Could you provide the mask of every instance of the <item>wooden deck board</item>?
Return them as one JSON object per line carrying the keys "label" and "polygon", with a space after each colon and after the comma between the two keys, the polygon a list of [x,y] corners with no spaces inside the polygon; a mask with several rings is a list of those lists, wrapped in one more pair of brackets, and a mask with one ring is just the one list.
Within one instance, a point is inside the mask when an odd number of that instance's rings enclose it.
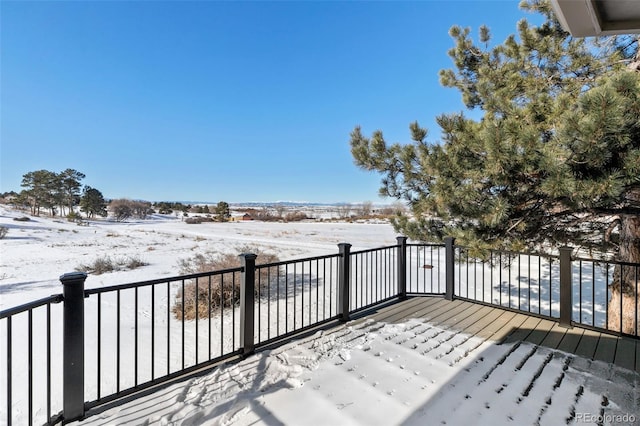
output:
{"label": "wooden deck board", "polygon": [[438,310],[438,314],[430,317],[424,317],[430,322],[436,324],[445,324],[450,325],[454,324],[467,316],[469,311],[474,308],[461,303],[455,305],[452,303],[450,308],[444,307]]}
{"label": "wooden deck board", "polygon": [[476,324],[483,322],[484,323],[488,320],[486,319],[494,316],[491,309],[485,306],[477,305],[481,307],[480,308],[463,320],[458,323],[458,328],[462,331],[472,333],[472,327]]}
{"label": "wooden deck board", "polygon": [[568,330],[567,328],[559,326],[559,323],[553,323],[552,327],[545,338],[541,343],[541,346],[550,347],[548,348],[557,349],[561,342],[564,338]]}
{"label": "wooden deck board", "polygon": [[609,363],[613,363],[614,361],[618,337],[601,333],[599,341],[595,352],[592,359],[603,361]]}
{"label": "wooden deck board", "polygon": [[373,312],[367,311],[367,315],[359,317],[354,320],[354,325],[371,319],[378,321],[388,322],[388,319],[400,312],[405,314],[412,312],[416,309],[420,309],[425,305],[436,303],[438,302],[434,298],[427,298],[431,300],[420,301],[420,298],[412,298],[381,308]]}
{"label": "wooden deck board", "polygon": [[502,314],[500,311],[489,308],[490,310],[483,318],[470,324],[468,328],[464,331],[476,335],[486,340],[490,334],[490,330],[485,333],[486,328]]}
{"label": "wooden deck board", "polygon": [[492,335],[488,338],[501,344],[506,341],[507,337],[510,335],[524,323],[528,317],[524,315],[520,314],[515,314],[509,321],[504,323],[501,328],[497,329],[497,331]]}
{"label": "wooden deck board", "polygon": [[576,349],[575,354],[584,357],[592,359],[595,353],[601,333],[590,330],[585,330]]}
{"label": "wooden deck board", "polygon": [[626,337],[621,337],[618,342],[614,359],[614,363],[620,367],[632,370],[635,368],[636,346],[636,341]]}
{"label": "wooden deck board", "polygon": [[548,335],[555,322],[545,319],[541,319],[534,329],[533,329],[525,339],[527,341],[534,344],[539,345],[543,342]]}
{"label": "wooden deck board", "polygon": [[556,349],[569,353],[575,353],[577,347],[584,333],[584,329],[577,327],[572,327],[571,329],[567,329],[564,336]]}
{"label": "wooden deck board", "polygon": [[[384,319],[385,322],[396,322],[403,321],[409,318],[415,318],[420,316],[417,313],[429,306],[433,307],[429,309],[435,309],[436,306],[439,306],[438,301],[436,301],[429,304],[421,304],[419,303],[412,305],[406,309],[398,311],[396,311],[391,315],[387,315]],[[445,309],[445,307],[442,308]]]}
{"label": "wooden deck board", "polygon": [[478,306],[469,307],[462,305],[459,310],[453,311],[449,317],[445,313],[434,320],[428,321],[436,325],[445,325],[449,328],[453,328],[459,330],[465,330],[469,322],[483,317],[482,307],[478,305]]}
{"label": "wooden deck board", "polygon": [[612,363],[620,367],[640,372],[640,339],[621,337],[578,327],[564,328],[554,321],[495,307],[460,300],[448,301],[438,295],[428,297],[413,297],[395,304],[384,307],[363,318],[359,318],[356,322],[371,320],[386,322],[400,322],[412,318],[417,318],[444,329],[450,329],[473,335],[484,340],[491,340],[499,343],[525,341],[591,359]]}
{"label": "wooden deck board", "polygon": [[434,306],[434,310],[422,313],[420,317],[428,321],[435,323],[441,322],[446,319],[450,315],[452,311],[460,310],[464,310],[465,306],[462,301],[454,301],[447,303],[440,303],[436,306]]}
{"label": "wooden deck board", "polygon": [[525,340],[534,328],[538,325],[541,320],[540,318],[532,317],[528,317],[523,324],[507,337],[506,342],[512,342],[521,341]]}

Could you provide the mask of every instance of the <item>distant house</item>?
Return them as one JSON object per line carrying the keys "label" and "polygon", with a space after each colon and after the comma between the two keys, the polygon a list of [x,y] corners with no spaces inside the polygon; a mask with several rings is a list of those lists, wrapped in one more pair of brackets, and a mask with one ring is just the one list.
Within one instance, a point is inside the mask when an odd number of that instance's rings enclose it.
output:
{"label": "distant house", "polygon": [[246,221],[250,221],[254,220],[252,216],[248,213],[246,213],[242,216],[241,220]]}

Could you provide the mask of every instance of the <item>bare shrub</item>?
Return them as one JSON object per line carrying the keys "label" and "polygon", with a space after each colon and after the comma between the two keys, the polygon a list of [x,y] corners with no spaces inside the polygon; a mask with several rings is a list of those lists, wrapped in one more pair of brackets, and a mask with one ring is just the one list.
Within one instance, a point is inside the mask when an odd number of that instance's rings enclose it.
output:
{"label": "bare shrub", "polygon": [[104,256],[96,259],[92,262],[88,264],[81,264],[76,267],[76,271],[91,273],[97,275],[114,271],[116,269],[116,265],[114,261],[108,256]]}
{"label": "bare shrub", "polygon": [[2,226],[0,226],[0,239],[4,239],[6,236],[8,232],[8,227]]}
{"label": "bare shrub", "polygon": [[255,220],[267,222],[273,222],[281,220],[282,218],[281,216],[275,215],[271,212],[269,208],[266,206],[259,210],[251,209],[247,210],[247,213],[251,215]]}
{"label": "bare shrub", "polygon": [[122,265],[125,269],[129,270],[136,269],[147,265],[149,264],[143,261],[139,258],[134,256],[132,256],[123,260]]}
{"label": "bare shrub", "polygon": [[[185,283],[184,295],[181,288],[177,293],[172,311],[176,319],[182,319],[182,311],[184,305],[184,320],[195,320],[197,311],[198,318],[207,318],[209,314],[209,308],[231,307],[237,304],[240,298],[240,273],[236,272],[232,278],[230,274],[220,274],[211,276],[211,288],[209,288],[209,276],[202,279],[193,279]],[[226,270],[241,267],[241,257],[235,254],[218,254],[212,253],[204,254],[198,253],[190,258],[179,260],[179,266],[183,274],[190,274]],[[243,247],[239,251],[243,253],[253,253],[258,255],[257,264],[266,264],[280,261],[277,255],[265,252],[257,248]],[[276,275],[276,271],[263,268],[256,275],[256,296],[259,290],[258,283],[263,290],[268,286],[269,272],[272,277]]]}
{"label": "bare shrub", "polygon": [[336,207],[338,215],[340,219],[348,219],[351,215],[352,206],[348,204],[341,204]]}
{"label": "bare shrub", "polygon": [[72,211],[69,213],[68,213],[66,217],[69,222],[80,222],[82,221],[82,217],[81,216],[78,212]]}
{"label": "bare shrub", "polygon": [[150,202],[138,200],[120,199],[115,199],[110,202],[108,207],[117,222],[121,222],[133,216],[140,219],[146,219],[147,215],[153,212]]}
{"label": "bare shrub", "polygon": [[109,209],[113,215],[116,221],[120,222],[125,220],[132,216],[133,211],[130,205],[130,200],[122,199],[112,200],[109,205]]}
{"label": "bare shrub", "polygon": [[284,219],[286,222],[294,222],[298,221],[307,220],[308,216],[303,212],[293,212],[286,214],[286,215]]}
{"label": "bare shrub", "polygon": [[76,267],[76,271],[90,273],[96,275],[122,270],[129,270],[148,265],[149,264],[134,256],[126,257],[113,260],[109,255],[103,257],[97,258],[92,262],[88,264],[81,264]]}
{"label": "bare shrub", "polygon": [[214,222],[213,218],[204,216],[197,216],[193,217],[188,217],[185,219],[185,223],[190,224],[200,224],[204,222]]}
{"label": "bare shrub", "polygon": [[372,207],[373,205],[371,201],[364,201],[358,208],[358,215],[361,217],[369,217],[372,213]]}

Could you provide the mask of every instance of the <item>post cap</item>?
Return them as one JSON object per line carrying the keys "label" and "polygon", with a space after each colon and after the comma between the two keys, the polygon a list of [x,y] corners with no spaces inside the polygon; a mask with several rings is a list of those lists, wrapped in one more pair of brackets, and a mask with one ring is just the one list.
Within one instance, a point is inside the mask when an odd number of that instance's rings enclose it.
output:
{"label": "post cap", "polygon": [[72,272],[70,273],[66,273],[60,276],[59,279],[64,282],[67,281],[85,281],[88,275],[84,272]]}
{"label": "post cap", "polygon": [[243,253],[238,255],[240,257],[242,257],[248,260],[253,260],[257,258],[258,257],[257,254],[251,253]]}

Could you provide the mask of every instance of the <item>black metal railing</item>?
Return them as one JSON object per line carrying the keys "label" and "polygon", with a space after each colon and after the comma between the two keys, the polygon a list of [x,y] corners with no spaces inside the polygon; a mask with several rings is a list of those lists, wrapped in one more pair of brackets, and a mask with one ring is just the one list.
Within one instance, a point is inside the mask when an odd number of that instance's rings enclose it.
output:
{"label": "black metal railing", "polygon": [[95,389],[94,399],[85,405],[89,408],[153,385],[173,377],[240,354],[240,318],[239,309],[241,268],[229,269],[156,280],[85,290],[85,335],[93,337],[86,342],[85,349],[87,370],[95,373],[84,378],[87,389]]}
{"label": "black metal railing", "polygon": [[455,246],[456,267],[456,279],[454,291],[456,297],[509,309],[531,313],[550,318],[557,319],[560,315],[560,272],[559,256],[506,251],[489,251],[487,255],[481,259],[471,257],[467,248]]}
{"label": "black metal railing", "polygon": [[349,312],[355,312],[360,311],[379,303],[395,298],[400,294],[398,280],[398,246],[389,246],[380,248],[350,252],[350,297]]}
{"label": "black metal railing", "polygon": [[254,305],[256,340],[257,345],[266,344],[274,340],[328,321],[335,320],[338,316],[338,275],[340,254],[335,254],[260,265],[255,267],[255,292],[257,299]]}
{"label": "black metal railing", "polygon": [[[85,273],[74,273],[61,276],[64,293],[0,312],[0,339],[7,342],[5,351],[0,349],[1,388],[8,390],[2,411],[11,425],[14,412],[28,410],[28,423],[53,423],[81,418],[91,409],[132,393],[207,367],[232,357],[251,354],[257,348],[331,321],[348,321],[353,313],[409,295],[440,295],[450,300],[456,298],[553,319],[565,326],[578,324],[604,331],[638,337],[638,280],[640,265],[621,262],[604,262],[572,257],[572,248],[561,248],[557,256],[493,250],[483,259],[473,258],[467,248],[455,245],[453,238],[446,238],[444,244],[407,244],[407,237],[398,237],[395,245],[351,252],[351,244],[340,243],[338,253],[259,265],[255,254],[241,254],[241,267],[94,289],[84,289]],[[46,368],[38,370],[34,358],[33,329],[46,327]],[[612,304],[612,286],[622,276],[631,287],[630,295]],[[17,349],[16,330],[28,330],[27,347]],[[623,306],[632,312],[630,329],[623,314]],[[52,316],[53,306],[62,302],[61,308]],[[18,377],[19,371],[27,371],[27,378]],[[15,398],[16,388],[26,395]],[[27,387],[15,385],[27,380]]]}
{"label": "black metal railing", "polygon": [[[591,259],[575,257],[572,264],[572,273],[573,281],[572,286],[573,314],[572,319],[575,323],[616,332],[622,331],[628,333],[638,335],[639,324],[638,299],[638,288],[640,280],[640,264],[616,261],[598,261]],[[621,284],[623,284],[623,291],[619,292]],[[623,297],[619,297],[622,292]]]}
{"label": "black metal railing", "polygon": [[[3,384],[2,389],[6,396],[0,403],[1,423],[5,421],[8,426],[12,425],[12,414],[15,409],[26,412],[25,419],[30,424],[41,424],[59,419],[57,413],[62,411],[62,396],[61,380],[55,375],[61,375],[62,367],[62,306],[62,293],[5,310],[0,313],[0,328],[4,338],[0,346],[0,363],[4,366],[0,380]],[[34,328],[39,328],[39,337],[44,329],[45,340],[34,341]]]}
{"label": "black metal railing", "polygon": [[406,255],[407,263],[407,293],[419,295],[431,294],[436,295],[441,295],[445,293],[445,284],[446,280],[444,264],[445,254],[445,246],[441,244],[407,244],[407,251]]}

